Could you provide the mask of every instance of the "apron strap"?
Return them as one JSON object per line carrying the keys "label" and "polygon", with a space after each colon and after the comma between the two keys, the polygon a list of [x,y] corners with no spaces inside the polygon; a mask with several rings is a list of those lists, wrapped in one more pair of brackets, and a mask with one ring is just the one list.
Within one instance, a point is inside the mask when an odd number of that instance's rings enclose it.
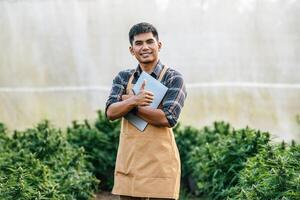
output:
{"label": "apron strap", "polygon": [[129,79],[126,89],[126,94],[129,94],[132,88],[132,79],[133,81],[135,71],[134,71]]}
{"label": "apron strap", "polygon": [[168,66],[164,65],[164,67],[161,72],[159,76],[158,81],[160,81],[160,83],[165,74],[168,68]]}

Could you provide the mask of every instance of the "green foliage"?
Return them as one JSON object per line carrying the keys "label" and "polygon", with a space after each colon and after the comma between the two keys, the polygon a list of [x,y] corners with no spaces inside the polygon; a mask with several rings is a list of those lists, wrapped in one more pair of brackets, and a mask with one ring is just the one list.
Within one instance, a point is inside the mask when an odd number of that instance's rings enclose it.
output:
{"label": "green foliage", "polygon": [[8,200],[13,199],[69,199],[91,199],[96,188],[98,182],[86,168],[86,162],[83,148],[75,148],[70,145],[62,134],[60,130],[51,127],[47,121],[41,123],[35,128],[27,130],[23,132],[15,132],[12,138],[5,137],[7,146],[5,150],[0,151],[0,199],[4,199]]}
{"label": "green foliage", "polygon": [[200,131],[197,129],[190,126],[186,126],[184,127],[179,124],[173,129],[177,145],[179,150],[181,162],[181,185],[182,193],[185,193],[195,190],[195,186],[194,181],[192,177],[192,167],[189,165],[188,160],[190,160],[190,153],[199,143]]}
{"label": "green foliage", "polygon": [[88,167],[91,172],[99,179],[101,180],[99,187],[104,190],[111,190],[113,185],[114,173],[114,169],[117,151],[119,141],[120,125],[120,121],[116,121],[110,122],[100,110],[98,113],[98,117],[93,126],[86,120],[81,124],[75,121],[73,123],[72,127],[68,127],[67,132],[67,137],[69,142],[74,146],[79,147],[83,147],[85,151],[88,156],[87,159],[89,164]]}
{"label": "green foliage", "polygon": [[186,187],[182,187],[182,184],[181,186],[179,199],[182,200],[210,200],[203,197],[200,198],[194,195],[188,190],[187,191]]}
{"label": "green foliage", "polygon": [[189,166],[193,166],[193,176],[197,184],[197,195],[207,195],[211,199],[224,199],[226,196],[229,188],[237,184],[239,171],[244,168],[247,158],[253,156],[269,142],[269,134],[247,128],[239,130],[234,130],[229,124],[222,122],[215,122],[213,127],[206,127],[201,131],[201,135],[198,140],[198,145],[191,153],[189,161],[188,159]]}
{"label": "green foliage", "polygon": [[300,168],[300,145],[297,145],[293,142],[291,146],[286,146],[285,142],[280,145],[272,146],[268,145],[266,148],[262,149],[260,153],[249,159],[244,170],[241,171],[238,184],[229,191],[229,199],[256,199],[260,200],[269,199],[300,199],[300,174],[299,176]]}
{"label": "green foliage", "polygon": [[8,148],[7,147],[9,139],[7,135],[7,133],[6,128],[4,124],[0,123],[0,152],[4,151]]}
{"label": "green foliage", "polygon": [[[99,181],[94,178],[92,174],[101,180],[99,187],[104,190],[111,190],[113,185],[114,168],[119,141],[120,127],[120,121],[108,121],[103,113],[99,110],[97,120],[93,123],[86,121],[81,123],[74,121],[72,125],[67,128],[66,136],[58,129],[51,127],[47,121],[41,123],[35,128],[21,132],[15,131],[12,138],[8,137],[7,129],[0,122],[0,199],[91,199]],[[269,145],[269,134],[247,128],[235,130],[227,123],[216,121],[212,127],[205,127],[201,130],[188,126],[178,125],[173,129],[180,154],[182,166],[181,194],[180,199],[190,200],[196,199],[300,199],[300,162],[300,147],[294,143],[290,146],[283,145]]]}

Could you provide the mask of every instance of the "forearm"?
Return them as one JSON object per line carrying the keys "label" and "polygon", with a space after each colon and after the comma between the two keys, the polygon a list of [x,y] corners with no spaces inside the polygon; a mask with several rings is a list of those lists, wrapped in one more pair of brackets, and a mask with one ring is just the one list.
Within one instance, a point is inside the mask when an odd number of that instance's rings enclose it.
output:
{"label": "forearm", "polygon": [[118,102],[111,104],[108,108],[106,112],[107,116],[109,120],[114,120],[122,117],[128,113],[130,111],[136,106],[135,102],[128,98],[128,99]]}
{"label": "forearm", "polygon": [[153,125],[158,126],[170,127],[170,125],[167,119],[163,110],[159,109],[155,109],[148,106],[139,106],[138,109],[137,113],[136,113],[139,117],[143,119],[149,123]]}
{"label": "forearm", "polygon": [[144,85],[141,89],[141,91],[136,95],[131,94],[127,95],[122,95],[121,97],[121,101],[111,104],[107,109],[106,114],[108,118],[108,119],[113,120],[123,117],[125,115],[135,107],[142,106],[140,107],[148,106],[152,103],[153,99],[153,93],[144,90]]}

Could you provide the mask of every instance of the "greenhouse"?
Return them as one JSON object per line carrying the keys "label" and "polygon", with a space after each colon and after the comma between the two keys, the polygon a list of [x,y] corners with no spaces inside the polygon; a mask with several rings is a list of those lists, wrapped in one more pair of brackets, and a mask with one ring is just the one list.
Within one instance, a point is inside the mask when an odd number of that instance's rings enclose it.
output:
{"label": "greenhouse", "polygon": [[115,77],[120,70],[137,68],[138,62],[129,52],[128,32],[132,25],[141,22],[148,22],[155,25],[159,32],[159,39],[162,43],[159,60],[181,73],[184,78],[187,95],[178,123],[173,129],[181,160],[180,200],[209,199],[300,199],[300,145],[300,2],[293,0],[240,0],[236,1],[198,0],[157,0],[153,1],[139,0],[2,0],[0,4],[0,190],[0,199],[81,199],[114,200],[119,198],[110,194],[114,183],[114,172],[121,126],[121,120],[109,121],[105,115],[106,103]]}

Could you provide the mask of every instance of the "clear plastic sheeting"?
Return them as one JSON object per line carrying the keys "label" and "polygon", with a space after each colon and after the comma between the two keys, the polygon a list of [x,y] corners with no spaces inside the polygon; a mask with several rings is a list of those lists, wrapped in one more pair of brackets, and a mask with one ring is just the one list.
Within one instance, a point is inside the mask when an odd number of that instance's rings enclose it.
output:
{"label": "clear plastic sheeting", "polygon": [[300,126],[295,119],[300,112],[300,2],[295,0],[231,0],[227,1],[215,0],[159,0],[155,1],[87,0],[62,1],[58,0],[1,0],[0,7],[0,121],[5,123],[11,129],[22,129],[30,127],[43,119],[50,119],[55,126],[64,127],[73,120],[96,119],[96,110],[105,108],[105,103],[114,75],[122,69],[136,67],[136,61],[129,53],[128,31],[133,24],[143,21],[153,23],[158,29],[163,46],[161,53],[162,62],[178,70],[184,75],[188,90],[188,97],[180,119],[181,123],[201,127],[217,120],[226,120],[236,127],[248,126],[271,132],[275,140],[300,139]]}

